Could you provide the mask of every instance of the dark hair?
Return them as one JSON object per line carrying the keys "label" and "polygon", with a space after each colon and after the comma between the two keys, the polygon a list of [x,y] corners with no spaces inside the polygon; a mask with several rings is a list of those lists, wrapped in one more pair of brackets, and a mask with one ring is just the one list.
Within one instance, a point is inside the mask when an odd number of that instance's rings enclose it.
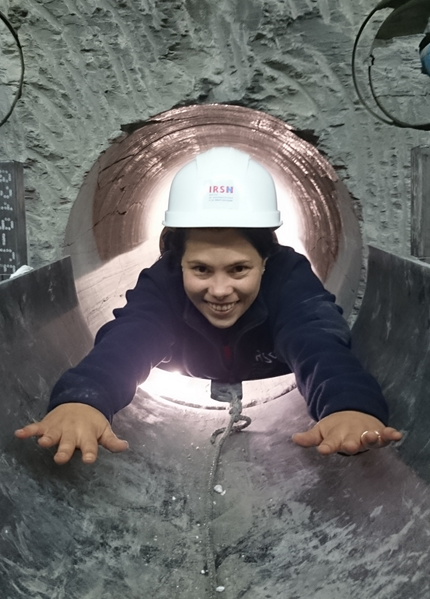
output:
{"label": "dark hair", "polygon": [[[257,251],[262,258],[265,259],[274,254],[278,248],[278,242],[276,234],[274,230],[267,228],[236,228],[239,232]],[[160,236],[160,249],[161,255],[168,251],[172,251],[172,256],[179,261],[181,260],[185,250],[185,246],[187,238],[188,228],[169,228],[165,227]],[[207,230],[214,230],[212,227]]]}

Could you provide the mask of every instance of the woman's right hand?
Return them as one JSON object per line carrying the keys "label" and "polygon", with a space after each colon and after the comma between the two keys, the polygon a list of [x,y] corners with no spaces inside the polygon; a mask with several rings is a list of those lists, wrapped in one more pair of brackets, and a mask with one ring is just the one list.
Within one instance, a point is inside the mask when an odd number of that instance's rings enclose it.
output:
{"label": "woman's right hand", "polygon": [[22,440],[34,436],[39,436],[38,442],[40,446],[47,448],[57,445],[57,451],[54,456],[55,462],[60,465],[68,462],[76,449],[80,449],[82,456],[82,461],[86,463],[93,463],[97,460],[98,444],[113,452],[121,452],[128,448],[128,443],[120,439],[114,434],[108,421],[100,411],[86,404],[78,403],[66,403],[57,407],[50,412],[39,422],[35,422],[15,431],[15,436]]}

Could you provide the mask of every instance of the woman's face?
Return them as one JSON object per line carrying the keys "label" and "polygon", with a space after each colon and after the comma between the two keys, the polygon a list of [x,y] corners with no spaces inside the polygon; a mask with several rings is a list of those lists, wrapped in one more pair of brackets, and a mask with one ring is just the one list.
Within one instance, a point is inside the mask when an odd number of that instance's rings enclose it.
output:
{"label": "woman's face", "polygon": [[219,328],[227,328],[232,326],[246,311],[254,301],[258,294],[266,260],[261,257],[257,251],[240,233],[237,229],[189,229],[185,246],[185,251],[181,262],[185,292],[190,300],[212,325]]}

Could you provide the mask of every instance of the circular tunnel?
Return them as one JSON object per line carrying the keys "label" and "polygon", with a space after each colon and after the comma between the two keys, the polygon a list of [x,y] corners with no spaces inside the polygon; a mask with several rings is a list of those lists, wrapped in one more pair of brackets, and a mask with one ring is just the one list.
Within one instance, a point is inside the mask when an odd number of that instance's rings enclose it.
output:
{"label": "circular tunnel", "polygon": [[[151,265],[158,257],[159,239],[171,181],[177,171],[197,154],[214,146],[228,145],[247,152],[265,166],[274,177],[283,223],[277,234],[280,241],[307,255],[317,275],[336,296],[346,315],[350,312],[356,295],[361,265],[361,237],[349,195],[332,168],[315,147],[302,139],[284,122],[258,111],[231,105],[195,105],[174,109],[156,116],[146,122],[130,126],[97,161],[88,175],[72,210],[66,233],[66,249],[71,255],[80,304],[91,331],[95,333],[102,324],[112,318],[112,309],[124,304],[124,296],[127,289],[133,287],[141,269]],[[143,386],[148,392],[181,401],[180,396],[193,397],[198,405],[210,403],[207,382],[180,378],[154,370]],[[289,375],[276,380],[243,383],[246,405],[280,396],[290,388],[294,377]]]}
{"label": "circular tunnel", "polygon": [[[0,586],[7,599],[108,599],[153,597],[159,599],[278,599],[287,597],[301,599],[400,599],[427,596],[430,556],[428,515],[430,500],[428,485],[428,376],[409,376],[412,366],[428,364],[421,348],[429,346],[429,330],[421,326],[421,337],[413,336],[413,352],[405,358],[403,349],[411,329],[411,313],[419,324],[427,317],[430,291],[430,274],[424,266],[385,255],[379,268],[369,270],[370,295],[360,312],[363,349],[378,366],[391,397],[403,413],[416,410],[419,430],[414,430],[406,453],[412,469],[405,464],[394,448],[368,452],[352,458],[336,455],[329,458],[294,444],[291,435],[310,426],[305,404],[297,390],[246,410],[253,423],[242,433],[231,435],[223,447],[210,441],[229,422],[227,411],[203,409],[161,400],[139,390],[133,402],[114,417],[114,431],[129,442],[128,450],[115,456],[101,447],[96,465],[83,464],[78,452],[69,463],[59,468],[52,460],[53,453],[33,442],[14,439],[11,432],[24,423],[40,419],[45,412],[47,396],[61,373],[80,359],[93,343],[77,301],[69,258],[1,283],[0,336],[3,348],[3,400],[1,404],[0,517]],[[427,482],[417,478],[413,468],[426,469]],[[408,315],[404,307],[412,297],[413,305]],[[215,566],[208,576],[208,560]],[[416,393],[420,403],[409,402]],[[387,341],[394,353],[387,353]]]}
{"label": "circular tunnel", "polygon": [[[87,323],[93,331],[111,316],[111,309],[121,303],[125,290],[133,285],[139,271],[157,258],[161,216],[165,208],[169,183],[176,170],[197,152],[219,144],[229,144],[249,152],[267,167],[275,177],[285,224],[279,239],[307,253],[315,270],[348,312],[355,296],[361,262],[360,235],[349,197],[326,161],[284,123],[261,113],[231,106],[185,107],[165,113],[118,138],[89,172],[70,217],[66,246],[73,259],[74,277],[68,258],[3,283],[0,322],[4,373],[1,475],[2,479],[0,537],[0,585],[9,599],[32,596],[42,599],[106,599],[154,597],[158,599],[226,599],[305,598],[322,599],[423,597],[428,590],[429,490],[392,450],[369,452],[350,459],[337,455],[329,459],[292,443],[292,434],[310,426],[304,402],[297,391],[276,380],[252,382],[258,405],[244,402],[253,424],[243,433],[232,435],[222,450],[210,441],[227,423],[225,404],[212,411],[201,405],[190,406],[189,390],[185,391],[186,402],[173,404],[139,389],[133,402],[114,417],[114,430],[129,442],[129,450],[114,456],[101,448],[96,465],[84,465],[78,455],[62,468],[54,467],[51,453],[34,443],[11,439],[10,431],[43,415],[49,391],[61,373],[85,355],[92,343]],[[386,307],[399,298],[398,280],[410,278],[403,264],[397,264],[399,275],[390,280],[391,267],[386,264],[373,278],[374,296]],[[370,301],[361,336],[369,338],[369,321],[378,341],[372,355],[388,370],[383,354],[388,319],[381,318],[382,333]],[[417,279],[416,299],[423,309],[422,280]],[[408,333],[402,328],[398,343],[403,346]],[[417,553],[423,565],[417,576]],[[427,336],[417,346],[429,347]],[[398,359],[389,363],[398,370]],[[80,298],[78,306],[73,278]]]}
{"label": "circular tunnel", "polygon": [[283,121],[258,111],[233,105],[194,105],[170,110],[141,123],[123,127],[124,131],[98,159],[88,174],[71,212],[66,232],[65,253],[71,255],[80,303],[90,329],[94,332],[111,317],[112,309],[123,304],[125,290],[133,286],[141,269],[151,264],[158,257],[158,240],[162,227],[161,223],[167,204],[169,185],[177,170],[197,154],[214,146],[229,145],[246,152],[265,166],[274,177],[284,225],[277,231],[280,242],[291,246],[308,256],[317,275],[336,296],[346,315],[350,312],[355,299],[361,268],[361,237],[349,194],[330,165],[314,146],[302,139]]}

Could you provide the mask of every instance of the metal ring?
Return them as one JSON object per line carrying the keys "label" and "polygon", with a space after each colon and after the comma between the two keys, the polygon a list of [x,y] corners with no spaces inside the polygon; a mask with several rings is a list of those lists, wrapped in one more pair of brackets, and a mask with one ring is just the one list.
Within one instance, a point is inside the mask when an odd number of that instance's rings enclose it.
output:
{"label": "metal ring", "polygon": [[365,437],[368,434],[366,433],[372,432],[376,433],[376,434],[378,438],[378,444],[380,444],[382,439],[381,440],[381,436],[379,432],[375,430],[373,431],[372,431],[367,430],[363,432],[360,437],[360,440],[362,444],[367,443]]}
{"label": "metal ring", "polygon": [[4,125],[11,115],[18,101],[21,97],[23,88],[25,68],[23,50],[17,33],[7,18],[5,14],[0,11],[0,19],[6,26],[12,35],[16,43],[18,50],[20,60],[21,68],[21,73],[17,91],[8,112],[3,119],[0,119],[0,127]]}

